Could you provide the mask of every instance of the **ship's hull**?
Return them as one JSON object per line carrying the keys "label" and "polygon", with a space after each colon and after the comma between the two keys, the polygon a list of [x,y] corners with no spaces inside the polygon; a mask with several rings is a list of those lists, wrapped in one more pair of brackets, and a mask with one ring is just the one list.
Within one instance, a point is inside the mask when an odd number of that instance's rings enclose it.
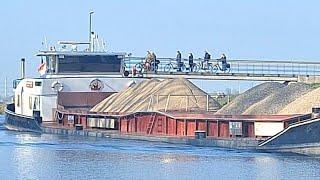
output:
{"label": "ship's hull", "polygon": [[37,119],[33,117],[16,114],[14,111],[14,104],[8,104],[5,113],[5,118],[4,125],[7,129],[11,130],[22,131],[28,131],[41,133],[42,131],[41,125],[40,124]]}
{"label": "ship's hull", "polygon": [[[282,136],[277,135],[270,138],[264,144],[260,142],[260,146],[258,145],[259,141],[253,139],[248,143],[246,139],[239,138],[226,140],[216,139],[204,139],[200,140],[191,138],[191,139],[171,137],[144,136],[126,135],[112,131],[112,133],[106,131],[104,132],[92,130],[85,130],[79,131],[62,128],[50,127],[51,126],[42,127],[41,124],[37,118],[21,115],[14,113],[13,104],[7,106],[5,113],[5,121],[4,125],[8,130],[27,131],[41,133],[63,134],[68,135],[78,135],[89,136],[104,137],[120,139],[126,139],[145,140],[166,142],[199,146],[203,146],[220,147],[236,149],[247,149],[256,150],[262,152],[271,152],[292,153],[320,156],[320,143],[319,139],[320,135],[320,120],[312,120],[300,124],[295,128],[291,128],[280,135]],[[293,143],[298,141],[300,143]]]}
{"label": "ship's hull", "polygon": [[317,119],[312,119],[301,122],[290,126],[281,132],[270,138],[264,142],[259,145],[258,149],[268,152],[287,152],[300,154],[311,155],[320,155],[320,118],[315,118]]}

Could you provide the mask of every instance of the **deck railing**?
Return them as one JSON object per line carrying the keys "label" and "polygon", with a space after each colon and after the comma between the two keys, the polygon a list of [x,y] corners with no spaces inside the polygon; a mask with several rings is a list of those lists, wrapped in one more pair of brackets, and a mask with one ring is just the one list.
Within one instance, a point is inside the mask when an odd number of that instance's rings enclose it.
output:
{"label": "deck railing", "polygon": [[[230,64],[230,70],[228,69],[224,72],[220,59],[211,59],[208,61],[210,65],[214,69],[209,69],[204,59],[193,59],[194,64],[198,69],[193,71],[193,73],[201,73],[205,72],[214,74],[221,73],[235,73],[248,74],[271,75],[276,75],[299,76],[297,75],[315,76],[320,75],[320,62],[314,61],[298,61],[290,60],[292,61],[276,60],[239,60],[227,59],[227,63]],[[158,73],[174,73],[178,71],[177,63],[175,58],[157,58],[160,62],[157,69],[153,71],[151,70],[142,69],[142,73],[151,73],[155,71]],[[130,72],[134,66],[144,65],[145,58],[141,57],[126,57],[124,63],[125,61],[125,69]],[[182,72],[191,72],[189,64],[188,59],[182,59],[181,61],[183,64]]]}

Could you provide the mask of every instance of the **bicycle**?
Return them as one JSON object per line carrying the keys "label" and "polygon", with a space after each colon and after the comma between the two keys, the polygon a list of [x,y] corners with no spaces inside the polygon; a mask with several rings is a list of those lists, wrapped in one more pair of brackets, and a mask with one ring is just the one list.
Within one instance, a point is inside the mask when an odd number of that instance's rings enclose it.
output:
{"label": "bicycle", "polygon": [[[190,63],[189,66],[188,70],[191,72],[195,72],[199,72],[200,68],[200,66],[196,63],[194,63],[190,66]],[[192,71],[191,71],[191,67],[192,65]]]}
{"label": "bicycle", "polygon": [[141,62],[135,65],[136,66],[136,70],[141,73],[143,72],[150,71],[155,71],[155,73],[158,69],[158,63],[151,61],[153,62],[148,63],[150,62]]}
{"label": "bicycle", "polygon": [[[179,67],[178,69],[178,65],[177,63],[173,63],[170,59],[170,62],[164,66],[164,72],[171,72],[171,71],[176,69],[178,72]],[[187,71],[185,70],[187,69],[184,63],[182,61],[181,63],[181,67],[180,65],[181,72]]]}
{"label": "bicycle", "polygon": [[198,68],[196,69],[198,70],[193,72],[199,72],[201,70],[205,70],[203,71],[214,73],[215,71],[215,65],[213,65],[213,63],[203,61],[199,61],[199,63],[197,65]]}
{"label": "bicycle", "polygon": [[213,70],[214,72],[212,73],[217,73],[218,70],[222,71],[224,73],[229,73],[231,68],[229,63],[226,63],[224,67],[223,65],[222,68],[219,63],[219,59],[218,62],[213,66]]}

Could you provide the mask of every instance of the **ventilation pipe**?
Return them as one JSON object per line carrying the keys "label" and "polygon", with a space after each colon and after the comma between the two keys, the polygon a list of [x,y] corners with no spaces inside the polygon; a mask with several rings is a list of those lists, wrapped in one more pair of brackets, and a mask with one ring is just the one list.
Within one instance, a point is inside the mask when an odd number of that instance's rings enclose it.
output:
{"label": "ventilation pipe", "polygon": [[24,79],[25,77],[25,58],[22,58],[21,61],[21,79]]}

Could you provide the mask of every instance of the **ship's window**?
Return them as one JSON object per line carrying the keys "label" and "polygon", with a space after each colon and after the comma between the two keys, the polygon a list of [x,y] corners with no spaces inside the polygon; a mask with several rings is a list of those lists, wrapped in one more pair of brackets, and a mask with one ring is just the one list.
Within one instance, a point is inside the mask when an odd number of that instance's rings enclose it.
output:
{"label": "ship's window", "polygon": [[100,56],[96,55],[97,56],[64,56],[64,58],[59,58],[59,69],[58,71],[63,73],[64,72],[120,72],[121,62],[121,56],[113,55]]}
{"label": "ship's window", "polygon": [[32,101],[32,97],[30,95],[29,97],[29,109],[32,109],[32,105],[33,105]]}
{"label": "ship's window", "polygon": [[37,82],[36,80],[35,85],[36,86],[41,86],[42,82]]}
{"label": "ship's window", "polygon": [[20,95],[17,95],[16,104],[17,102],[17,107],[20,107]]}
{"label": "ship's window", "polygon": [[49,73],[55,73],[56,69],[56,61],[57,57],[55,56],[47,56],[46,59],[46,72]]}
{"label": "ship's window", "polygon": [[33,109],[38,110],[39,110],[39,98],[37,97],[34,98]]}

